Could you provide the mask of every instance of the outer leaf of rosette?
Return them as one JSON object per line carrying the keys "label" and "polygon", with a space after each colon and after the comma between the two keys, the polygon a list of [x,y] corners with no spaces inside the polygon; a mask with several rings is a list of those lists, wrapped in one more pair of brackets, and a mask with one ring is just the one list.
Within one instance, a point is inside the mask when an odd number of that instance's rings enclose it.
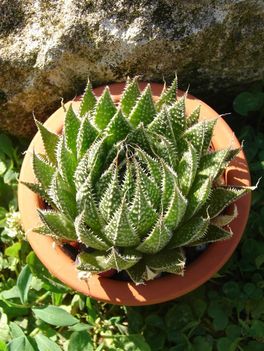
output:
{"label": "outer leaf of rosette", "polygon": [[119,109],[112,118],[109,123],[105,129],[104,133],[107,137],[107,143],[111,146],[119,141],[120,141],[124,140],[127,136],[133,129],[133,128],[126,117],[124,117],[120,109]]}
{"label": "outer leaf of rosette", "polygon": [[138,78],[137,76],[132,79],[131,81],[128,77],[124,91],[121,98],[120,103],[122,110],[123,113],[127,116],[129,115],[136,103],[141,93],[139,88],[138,85]]}
{"label": "outer leaf of rosette", "polygon": [[76,156],[77,150],[77,138],[80,127],[80,123],[81,123],[79,119],[75,113],[72,107],[72,105],[70,105],[66,113],[64,125],[64,130],[65,142],[66,148]]}
{"label": "outer leaf of rosette", "polygon": [[169,245],[170,248],[183,247],[192,243],[201,238],[205,235],[210,222],[210,218],[204,218],[200,216],[196,216],[198,217],[194,217],[175,230]]}
{"label": "outer leaf of rosette", "polygon": [[48,192],[49,196],[52,200],[52,201],[59,210],[65,214],[65,215],[74,220],[77,214],[77,211],[75,195],[76,195],[69,186],[63,179],[57,170],[52,179],[50,187]]}
{"label": "outer leaf of rosette", "polygon": [[148,254],[155,254],[163,249],[169,242],[172,236],[172,232],[169,229],[165,224],[162,216],[161,216],[156,223],[154,227],[144,240],[141,242],[139,246],[137,246],[137,250],[143,253]]}
{"label": "outer leaf of rosette", "polygon": [[178,139],[179,135],[183,133],[185,131],[186,127],[185,107],[186,99],[186,95],[184,95],[178,100],[168,108],[168,114],[171,125],[171,127],[173,131],[173,135]]}
{"label": "outer leaf of rosette", "polygon": [[90,273],[97,273],[105,271],[110,269],[111,267],[107,264],[105,252],[99,250],[89,253],[85,252],[81,252],[77,257],[76,261],[77,263],[77,267],[79,271],[86,271]]}
{"label": "outer leaf of rosette", "polygon": [[176,182],[174,184],[173,193],[167,209],[164,214],[164,222],[167,227],[171,230],[175,230],[178,227],[182,220],[186,211],[187,205],[188,204],[187,200],[183,195],[180,190]]}
{"label": "outer leaf of rosette", "polygon": [[47,190],[51,183],[52,179],[53,176],[56,170],[55,166],[48,162],[42,157],[34,152],[33,151],[33,156],[32,160],[33,166],[33,170],[36,177],[42,188]]}
{"label": "outer leaf of rosette", "polygon": [[198,123],[200,115],[201,106],[199,106],[201,105],[197,106],[187,118],[186,123],[187,128],[189,128],[195,124]]}
{"label": "outer leaf of rosette", "polygon": [[187,142],[186,141],[183,151],[182,155],[177,168],[177,173],[178,177],[179,187],[184,195],[188,195],[190,189],[192,185],[196,175],[198,164],[197,155],[195,150],[191,143]]}
{"label": "outer leaf of rosette", "polygon": [[172,83],[169,87],[169,88],[166,87],[166,83],[164,83],[164,87],[162,92],[157,102],[156,103],[156,107],[158,111],[160,111],[164,105],[169,105],[174,103],[176,99],[178,86],[178,80],[176,75]]}
{"label": "outer leaf of rosette", "polygon": [[115,269],[118,271],[129,269],[140,261],[142,257],[141,253],[133,249],[127,248],[122,250],[122,251],[117,249],[113,247],[108,255],[106,259],[107,263],[110,267]]}
{"label": "outer leaf of rosette", "polygon": [[75,229],[73,223],[73,221],[63,214],[64,213],[48,210],[43,210],[39,209],[38,212],[41,220],[45,226],[47,228],[50,230],[51,236],[53,236],[57,238],[71,240],[77,240],[77,235],[76,237]]}
{"label": "outer leaf of rosette", "polygon": [[83,116],[77,138],[77,156],[79,161],[95,140],[97,137],[99,133],[97,129],[92,125],[91,121],[91,117],[88,113],[87,115]]}
{"label": "outer leaf of rosette", "polygon": [[196,151],[199,160],[202,155],[206,152],[207,152],[210,144],[213,132],[214,127],[216,123],[217,119],[213,119],[215,120],[207,120],[199,122],[195,124],[186,130],[181,136],[181,138],[186,140],[190,142],[194,147]]}
{"label": "outer leaf of rosette", "polygon": [[199,165],[197,172],[197,176],[200,176],[209,177],[213,180],[215,180],[220,172],[223,168],[226,163],[226,159],[230,158],[229,157],[230,151],[229,149],[223,149],[206,154],[201,157]]}
{"label": "outer leaf of rosette", "polygon": [[20,183],[26,186],[32,191],[38,195],[47,203],[51,205],[52,203],[52,201],[48,195],[46,191],[46,190],[43,189],[41,185],[36,183],[32,183],[21,181],[20,182]]}
{"label": "outer leaf of rosette", "polygon": [[185,258],[183,253],[182,250],[178,249],[165,249],[160,252],[154,255],[150,255],[146,257],[145,262],[146,260],[146,265],[151,269],[156,272],[164,272],[176,274],[183,275],[183,272],[185,264]]}
{"label": "outer leaf of rosette", "polygon": [[177,146],[177,136],[174,134],[173,123],[171,120],[171,115],[168,110],[168,106],[164,106],[160,112],[156,115],[153,121],[149,124],[147,128],[149,132],[154,133],[165,136],[167,139],[173,143],[173,145]]}
{"label": "outer leaf of rosette", "polygon": [[78,165],[74,174],[74,181],[76,185],[76,188],[78,188],[84,183],[88,176],[89,176],[94,185],[95,182],[101,174],[104,166],[107,155],[109,150],[108,150],[106,142],[106,138],[105,138],[96,139],[84,155],[80,161]]}
{"label": "outer leaf of rosette", "polygon": [[59,136],[56,134],[50,131],[40,122],[35,119],[35,122],[39,131],[40,132],[44,147],[46,155],[51,163],[55,166],[57,162],[56,153],[56,148],[59,140]]}
{"label": "outer leaf of rosette", "polygon": [[93,118],[96,125],[100,130],[104,130],[116,112],[116,107],[114,103],[110,94],[109,87],[107,86],[98,100],[96,105],[94,109],[94,114]]}
{"label": "outer leaf of rosette", "polygon": [[202,245],[214,242],[221,241],[231,238],[233,234],[230,228],[226,229],[210,224],[207,231],[205,235],[200,238],[197,239],[197,240],[190,243],[189,246],[193,246]]}
{"label": "outer leaf of rosette", "polygon": [[203,206],[209,198],[212,190],[212,180],[209,176],[208,178],[201,176],[197,177],[196,177],[191,188],[189,192],[188,199],[188,204],[187,209],[185,215],[185,219],[186,221],[195,215]]}
{"label": "outer leaf of rosette", "polygon": [[77,160],[75,156],[72,151],[70,151],[66,148],[65,139],[64,135],[62,135],[57,146],[57,156],[58,164],[57,164],[59,172],[64,180],[70,185],[72,189],[75,189],[74,178],[74,173],[76,169],[77,165]]}
{"label": "outer leaf of rosette", "polygon": [[145,124],[144,125],[144,126],[148,125],[153,119],[156,113],[156,111],[152,96],[150,85],[148,84],[137,101],[129,116],[129,120],[132,125],[132,126],[136,127],[141,123]]}
{"label": "outer leaf of rosette", "polygon": [[83,95],[81,101],[79,112],[80,117],[82,117],[86,115],[89,112],[93,111],[94,108],[96,104],[97,100],[93,92],[92,87],[92,86],[89,79],[88,79],[86,87]]}
{"label": "outer leaf of rosette", "polygon": [[241,188],[224,187],[213,188],[210,197],[204,206],[210,217],[211,218],[213,218],[220,214],[225,208],[238,199],[251,191],[250,187],[246,188],[241,187]]}
{"label": "outer leaf of rosette", "polygon": [[109,249],[110,245],[105,239],[101,234],[97,232],[97,233],[92,230],[86,223],[87,215],[85,210],[83,210],[76,218],[74,223],[79,243],[80,242],[84,244],[88,247],[99,250],[105,250]]}

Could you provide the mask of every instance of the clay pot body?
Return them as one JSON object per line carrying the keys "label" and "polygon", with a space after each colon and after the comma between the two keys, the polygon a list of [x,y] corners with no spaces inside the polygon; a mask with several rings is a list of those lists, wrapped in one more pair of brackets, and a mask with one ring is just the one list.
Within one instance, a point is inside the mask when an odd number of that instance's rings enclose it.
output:
{"label": "clay pot body", "polygon": [[[31,229],[41,224],[36,209],[43,206],[41,199],[21,183],[18,192],[19,207],[21,214],[23,227],[26,232],[27,238],[38,257],[52,274],[74,290],[99,300],[114,304],[131,305],[143,305],[159,303],[174,299],[191,291],[205,282],[217,272],[230,257],[238,244],[245,228],[249,213],[250,205],[250,195],[245,196],[237,201],[238,216],[232,222],[230,226],[234,234],[232,238],[228,240],[211,244],[197,259],[187,266],[183,277],[175,275],[167,275],[148,282],[144,285],[136,285],[130,282],[120,281],[94,275],[86,281],[79,279],[74,262],[63,252],[59,246],[54,245],[53,239],[33,232]],[[188,94],[186,102],[186,111],[189,115],[197,106],[201,104],[201,119],[211,119],[219,117],[214,132],[212,141],[214,149],[221,149],[231,146],[236,149],[240,145],[233,132],[222,118],[216,112],[203,102]],[[247,162],[244,154],[241,150],[238,155],[230,164],[225,173],[226,182],[230,185],[250,186],[250,177]],[[38,153],[44,153],[40,135],[38,132],[30,144],[21,168],[20,181],[36,182],[31,163],[31,157],[33,149]],[[45,126],[56,133],[61,133],[65,114],[61,107],[46,121]],[[118,83],[108,86],[115,102],[119,101],[121,92],[124,88],[124,83]],[[154,99],[160,95],[163,85],[152,82],[151,86]],[[101,95],[104,87],[100,87],[93,90],[97,96]],[[73,103],[73,108],[77,110],[80,102],[76,99]],[[140,88],[144,89],[147,83],[140,83]],[[179,96],[183,94],[180,90]]]}

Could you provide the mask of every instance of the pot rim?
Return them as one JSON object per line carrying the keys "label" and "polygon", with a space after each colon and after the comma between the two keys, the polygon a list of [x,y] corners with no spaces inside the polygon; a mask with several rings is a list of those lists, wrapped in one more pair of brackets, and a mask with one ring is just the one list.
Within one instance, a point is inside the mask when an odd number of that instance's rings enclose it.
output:
{"label": "pot rim", "polygon": [[[42,200],[25,186],[20,183],[18,189],[18,201],[22,224],[29,242],[38,257],[51,273],[60,280],[73,289],[98,300],[114,304],[135,306],[159,303],[171,300],[181,296],[197,288],[205,282],[224,265],[230,257],[238,244],[245,228],[250,210],[251,194],[247,194],[235,202],[238,209],[238,216],[231,222],[230,227],[234,234],[231,238],[225,241],[213,243],[194,261],[187,266],[183,277],[171,274],[152,280],[143,285],[136,285],[132,282],[120,281],[94,275],[86,281],[78,279],[76,268],[73,261],[64,253],[60,247],[54,244],[54,239],[33,232],[33,228],[40,224],[36,209],[40,207]],[[211,119],[218,118],[214,131],[212,142],[215,149],[227,148],[231,144],[233,148],[239,148],[241,145],[228,125],[217,113],[205,103],[191,95],[187,93],[186,104],[186,111],[188,115],[197,105],[201,104],[201,119]],[[244,152],[241,150],[228,167],[225,174],[228,185],[250,186],[250,175]],[[35,182],[35,178],[31,164],[31,155],[33,150],[40,152],[44,151],[39,131],[34,137],[26,153],[20,173],[19,181]],[[58,133],[62,128],[65,113],[62,107],[51,115],[45,123],[46,128]],[[110,91],[114,101],[118,102],[125,83],[114,83],[109,85]],[[163,84],[155,83],[150,83],[153,96],[159,96],[163,88]],[[96,96],[100,96],[106,85],[93,89]],[[78,97],[71,102],[67,102],[66,106],[72,103],[74,108],[79,105]],[[145,88],[147,83],[143,82],[139,84],[141,90]],[[178,97],[186,93],[178,90]]]}

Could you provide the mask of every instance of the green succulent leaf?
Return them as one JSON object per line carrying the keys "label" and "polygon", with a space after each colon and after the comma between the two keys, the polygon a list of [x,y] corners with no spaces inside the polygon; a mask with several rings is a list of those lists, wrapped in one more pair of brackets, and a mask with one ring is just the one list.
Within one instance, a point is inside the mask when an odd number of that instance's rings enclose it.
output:
{"label": "green succulent leaf", "polygon": [[129,276],[136,285],[143,284],[144,282],[144,277],[146,273],[146,265],[143,258],[140,261],[129,268],[126,271]]}
{"label": "green succulent leaf", "polygon": [[176,183],[174,183],[174,187],[172,196],[169,204],[164,216],[164,222],[167,227],[172,230],[174,230],[177,228],[181,221],[184,216],[187,206],[188,202],[179,189]]}
{"label": "green succulent leaf", "polygon": [[50,186],[52,178],[54,174],[56,169],[53,165],[49,163],[40,156],[33,152],[33,167],[34,173],[42,188],[46,189]]}
{"label": "green succulent leaf", "polygon": [[59,172],[64,180],[69,184],[71,188],[75,191],[75,186],[73,178],[75,170],[77,165],[77,161],[76,158],[72,152],[73,151],[69,151],[66,147],[65,137],[61,135],[57,148],[57,164]]}
{"label": "green succulent leaf", "polygon": [[61,176],[57,170],[52,179],[51,184],[48,191],[48,194],[52,201],[54,203],[58,210],[59,210],[63,213],[70,218],[74,219],[75,218],[77,214],[77,210],[75,198],[75,192],[71,191],[71,189],[63,180]]}
{"label": "green succulent leaf", "polygon": [[162,159],[175,170],[177,169],[178,157],[176,147],[172,142],[162,135],[158,134],[153,134],[152,136],[153,143],[153,147],[155,156],[161,159]]}
{"label": "green succulent leaf", "polygon": [[109,123],[105,130],[105,135],[107,135],[107,143],[111,146],[117,142],[124,139],[132,130],[132,127],[127,119],[123,115],[120,109],[119,109],[112,118]]}
{"label": "green succulent leaf", "polygon": [[158,159],[153,158],[141,148],[137,148],[136,154],[139,158],[139,159],[145,163],[149,173],[154,181],[155,181],[156,185],[160,186],[160,185],[162,181],[162,168],[160,162],[156,160]]}
{"label": "green succulent leaf", "polygon": [[164,106],[162,110],[158,113],[154,119],[148,126],[148,130],[149,132],[158,134],[164,136],[176,146],[177,144],[177,137],[174,132],[173,123],[171,120],[171,114],[169,114],[167,106]]}
{"label": "green succulent leaf", "polygon": [[201,245],[213,242],[225,240],[231,238],[233,234],[230,228],[226,229],[210,224],[207,231],[206,235],[190,243],[190,246],[194,246]]}
{"label": "green succulent leaf", "polygon": [[80,128],[78,132],[77,141],[77,155],[78,159],[81,159],[82,157],[89,148],[93,142],[94,142],[97,137],[99,132],[98,132],[96,128],[91,124],[89,115],[86,115],[82,117]]}
{"label": "green succulent leaf", "polygon": [[150,254],[154,254],[162,250],[169,242],[172,236],[172,233],[167,226],[166,226],[162,217],[160,217],[154,227],[149,234],[137,248],[137,250],[143,253]]}
{"label": "green succulent leaf", "polygon": [[58,143],[59,139],[58,135],[50,131],[40,122],[35,119],[35,122],[39,131],[40,132],[44,147],[46,155],[48,158],[49,162],[50,162],[55,165],[56,165],[56,147]]}
{"label": "green succulent leaf", "polygon": [[90,147],[80,161],[77,166],[74,175],[74,181],[78,189],[83,183],[84,183],[88,176],[89,176],[92,182],[94,183],[101,173],[103,168],[107,153],[107,148],[105,138],[101,138],[96,140]]}
{"label": "green succulent leaf", "polygon": [[113,215],[111,219],[104,229],[104,232],[107,238],[114,246],[127,247],[132,247],[139,244],[140,238],[132,224],[128,215],[129,212],[126,203],[125,199],[124,197],[120,206]]}
{"label": "green succulent leaf", "polygon": [[212,138],[215,125],[216,125],[218,118],[217,118],[210,120],[206,120],[204,124],[204,139],[202,151],[204,153],[208,151]]}
{"label": "green succulent leaf", "polygon": [[141,148],[147,152],[151,154],[152,152],[152,141],[149,134],[148,135],[147,131],[141,122],[137,127],[137,128],[132,131],[127,137],[124,142],[125,142],[125,145],[134,147],[135,148]]}
{"label": "green succulent leaf", "polygon": [[144,192],[144,189],[141,178],[140,179],[137,175],[136,182],[135,194],[130,208],[129,209],[129,217],[132,223],[137,229],[137,231],[141,237],[149,230],[152,228],[158,217],[158,216]]}
{"label": "green succulent leaf", "polygon": [[222,164],[222,166],[218,173],[217,177],[219,177],[223,172],[232,160],[238,155],[241,150],[241,148],[231,149],[230,147],[227,151],[226,155]]}
{"label": "green succulent leaf", "polygon": [[212,120],[208,120],[199,122],[195,124],[189,128],[182,134],[181,138],[182,138],[190,142],[194,147],[199,158],[203,155],[202,154],[208,150],[210,144],[213,131],[216,121],[216,119]]}
{"label": "green succulent leaf", "polygon": [[134,158],[134,162],[136,173],[137,178],[141,180],[141,183],[143,191],[147,198],[155,209],[159,208],[161,196],[161,192],[159,188],[156,184],[154,180],[152,180],[152,179],[142,167],[139,162],[137,162]]}
{"label": "green succulent leaf", "polygon": [[50,210],[43,210],[39,209],[38,212],[41,220],[45,226],[46,227],[50,230],[51,234],[58,238],[70,240],[77,240],[77,238],[72,220],[70,219],[62,213]]}
{"label": "green succulent leaf", "polygon": [[188,129],[189,128],[198,123],[200,115],[201,106],[199,104],[199,106],[195,108],[195,109],[188,117],[186,121],[186,125]]}
{"label": "green succulent leaf", "polygon": [[145,126],[149,124],[153,119],[156,113],[156,111],[152,96],[150,85],[147,85],[147,86],[139,98],[129,116],[130,124],[131,122],[132,126],[136,127],[142,122]]}
{"label": "green succulent leaf", "polygon": [[100,233],[102,226],[104,222],[98,210],[98,208],[96,202],[92,184],[91,179],[88,177],[85,182],[81,185],[77,192],[76,199],[77,205],[79,212],[85,211],[85,223],[93,230],[97,233]]}
{"label": "green succulent leaf", "polygon": [[89,79],[88,79],[86,87],[84,93],[82,97],[79,111],[79,115],[82,117],[86,115],[89,112],[93,111],[97,101],[92,89],[92,86]]}
{"label": "green succulent leaf", "polygon": [[171,122],[171,125],[173,130],[173,134],[178,137],[181,134],[185,131],[186,127],[185,107],[185,104],[186,96],[184,95],[177,101],[171,106],[168,109],[169,118]]}
{"label": "green succulent leaf", "polygon": [[200,160],[198,171],[198,176],[202,176],[206,178],[210,177],[213,181],[216,178],[222,168],[223,164],[224,163],[226,158],[229,151],[228,149],[223,149],[225,150],[214,151],[216,152],[211,152],[202,156]]}
{"label": "green succulent leaf", "polygon": [[101,251],[96,251],[89,253],[85,252],[81,252],[77,257],[76,259],[77,267],[79,271],[85,271],[91,273],[96,273],[106,271],[110,269],[111,267],[107,265],[106,256],[104,255],[106,254]]}
{"label": "green succulent leaf", "polygon": [[114,248],[112,248],[109,255],[108,255],[106,260],[108,265],[112,268],[116,269],[118,271],[124,270],[128,269],[138,263],[141,258],[142,258],[142,254],[132,249],[126,249],[121,252]]}
{"label": "green succulent leaf", "polygon": [[97,195],[98,201],[99,202],[104,194],[110,183],[113,175],[113,173],[115,170],[117,162],[117,158],[115,158],[112,162],[102,174],[97,183],[96,181],[95,187]]}
{"label": "green succulent leaf", "polygon": [[120,103],[122,110],[123,113],[128,117],[133,108],[141,93],[139,88],[138,85],[138,77],[136,77],[132,80],[127,80],[126,86],[122,95]]}
{"label": "green succulent leaf", "polygon": [[106,241],[106,240],[99,235],[86,225],[86,212],[84,209],[81,214],[77,216],[74,223],[76,232],[79,242],[80,242],[84,244],[88,247],[99,250],[108,250],[110,246]]}
{"label": "green succulent leaf", "polygon": [[134,169],[132,163],[132,162],[127,159],[126,162],[126,169],[123,180],[122,187],[122,195],[126,197],[127,203],[131,203],[134,196],[135,190]]}
{"label": "green succulent leaf", "polygon": [[211,178],[197,177],[194,182],[192,187],[191,188],[188,198],[188,204],[186,212],[185,217],[186,220],[190,218],[199,211],[209,197],[212,190],[211,191],[212,186],[212,182]]}
{"label": "green succulent leaf", "polygon": [[162,161],[162,190],[161,207],[164,212],[168,207],[173,196],[176,184],[177,184],[177,175],[166,163]]}
{"label": "green succulent leaf", "polygon": [[226,207],[246,194],[250,192],[250,188],[244,188],[222,187],[217,187],[219,188],[212,189],[210,197],[205,206],[209,216],[213,218],[220,214]]}
{"label": "green succulent leaf", "polygon": [[166,87],[166,83],[164,83],[164,87],[162,92],[157,102],[156,103],[156,107],[157,111],[161,111],[162,107],[165,105],[169,105],[175,102],[177,93],[178,83],[177,76],[175,76],[175,78],[169,88]]}
{"label": "green succulent leaf", "polygon": [[199,216],[191,218],[188,222],[185,223],[173,233],[173,236],[170,242],[169,247],[170,248],[182,247],[191,244],[191,243],[196,241],[205,236],[210,222],[210,218],[204,218],[200,216]]}
{"label": "green succulent leaf", "polygon": [[113,171],[112,176],[110,181],[105,192],[100,201],[99,206],[100,213],[101,213],[106,222],[108,222],[114,213],[118,208],[120,206],[121,200],[121,195],[120,186],[118,178],[118,169],[116,165]]}
{"label": "green succulent leaf", "polygon": [[164,272],[176,274],[183,275],[183,273],[185,262],[185,258],[181,249],[165,249],[160,252],[154,255],[147,256],[146,259],[146,265],[151,269],[157,272]]}
{"label": "green succulent leaf", "polygon": [[104,130],[112,118],[115,114],[117,109],[116,108],[110,94],[109,87],[106,87],[103,92],[103,93],[98,100],[96,105],[95,107],[94,116],[94,120],[96,125],[100,130]]}
{"label": "green succulent leaf", "polygon": [[195,178],[198,165],[198,161],[196,152],[194,148],[191,143],[187,142],[186,147],[183,153],[178,165],[177,170],[179,185],[180,188],[183,194],[186,195],[188,194],[191,187]]}
{"label": "green succulent leaf", "polygon": [[80,121],[74,111],[72,107],[72,105],[70,105],[66,113],[64,125],[64,129],[65,141],[66,148],[70,151],[75,155],[76,155],[76,142],[78,134],[78,132],[80,128]]}

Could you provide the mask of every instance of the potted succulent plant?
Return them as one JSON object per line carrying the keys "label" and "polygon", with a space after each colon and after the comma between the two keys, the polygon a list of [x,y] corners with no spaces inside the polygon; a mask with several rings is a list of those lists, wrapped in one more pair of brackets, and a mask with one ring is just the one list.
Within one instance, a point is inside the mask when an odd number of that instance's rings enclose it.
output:
{"label": "potted succulent plant", "polygon": [[246,161],[238,141],[224,121],[204,103],[187,94],[177,90],[177,79],[168,87],[153,83],[139,83],[136,78],[125,82],[93,90],[89,81],[83,96],[58,110],[44,125],[36,121],[39,132],[32,141],[22,166],[19,189],[19,203],[24,229],[35,252],[52,273],[74,289],[103,301],[120,304],[135,305],[156,303],[172,299],[194,289],[212,276],[229,258],[240,239],[247,220],[250,203],[250,180]]}

